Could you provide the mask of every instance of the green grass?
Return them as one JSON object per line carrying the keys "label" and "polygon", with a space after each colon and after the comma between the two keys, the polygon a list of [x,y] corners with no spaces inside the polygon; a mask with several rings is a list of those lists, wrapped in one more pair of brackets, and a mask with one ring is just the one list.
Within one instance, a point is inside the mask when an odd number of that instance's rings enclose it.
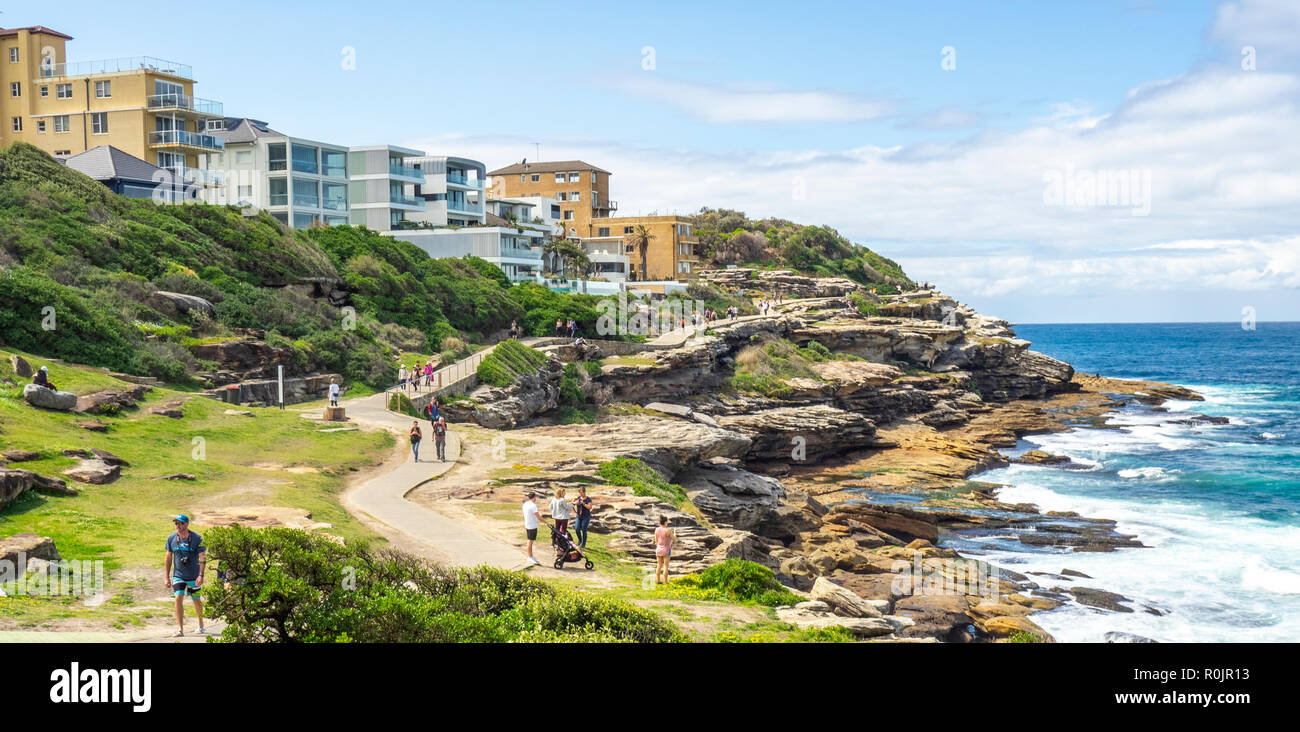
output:
{"label": "green grass", "polygon": [[548,359],[543,353],[524,345],[516,340],[507,340],[497,345],[495,349],[481,360],[477,368],[477,374],[480,381],[494,386],[503,387],[513,383],[518,376],[536,371]]}
{"label": "green grass", "polygon": [[614,485],[630,488],[635,496],[650,496],[674,506],[689,502],[684,490],[680,485],[671,483],[665,480],[652,468],[636,458],[618,458],[600,465],[597,471],[597,475]]}
{"label": "green grass", "polygon": [[[0,421],[5,447],[37,451],[42,458],[14,466],[55,477],[78,461],[61,454],[65,448],[100,448],[129,461],[118,481],[100,486],[70,483],[82,492],[78,497],[49,496],[28,492],[0,512],[0,535],[30,532],[51,537],[65,559],[103,560],[110,575],[108,593],[120,592],[120,581],[112,578],[113,570],[161,566],[163,540],[171,531],[170,516],[233,505],[274,505],[307,509],[315,520],[334,524],[331,533],[350,539],[374,535],[349,515],[336,498],[350,473],[376,464],[390,451],[394,439],[385,432],[352,431],[323,433],[316,422],[302,418],[294,411],[242,406],[255,416],[224,415],[227,405],[204,397],[192,397],[182,405],[183,419],[148,414],[148,407],[188,396],[168,389],[154,388],[139,408],[101,417],[37,410],[14,396],[15,386],[0,391]],[[0,601],[5,618],[26,624],[52,618],[117,616],[125,610],[109,603],[94,609],[65,604],[59,599],[30,598],[16,605]],[[56,385],[84,393],[98,389],[129,386],[94,370],[54,365],[50,370]],[[253,467],[256,463],[314,467],[318,473],[296,473]],[[75,422],[94,418],[110,426],[105,434],[78,428]],[[191,473],[197,481],[166,481],[153,479],[170,473]],[[9,372],[8,351],[0,351],[0,371]],[[204,453],[196,460],[194,438],[202,438]],[[25,354],[35,366],[45,361]]]}
{"label": "green grass", "polygon": [[755,393],[773,397],[782,397],[792,390],[785,382],[794,378],[804,378],[820,381],[821,379],[811,367],[812,363],[830,358],[830,352],[823,347],[809,346],[802,349],[785,339],[770,339],[746,347],[737,354],[735,371],[731,379],[731,386],[739,391]]}

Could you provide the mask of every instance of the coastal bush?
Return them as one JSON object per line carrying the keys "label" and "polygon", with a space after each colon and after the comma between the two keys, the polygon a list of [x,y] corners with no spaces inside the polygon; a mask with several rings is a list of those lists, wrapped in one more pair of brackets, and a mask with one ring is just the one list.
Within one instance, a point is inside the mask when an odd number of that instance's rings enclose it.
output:
{"label": "coastal bush", "polygon": [[594,424],[596,420],[596,412],[593,410],[579,408],[571,406],[565,406],[560,409],[557,414],[557,418],[560,424],[568,425],[571,424]]}
{"label": "coastal bush", "polygon": [[734,388],[740,391],[762,394],[766,396],[779,397],[789,393],[792,389],[784,382],[794,378],[821,379],[809,366],[812,361],[825,359],[819,351],[809,350],[806,355],[792,343],[783,339],[770,339],[744,348],[736,355],[734,372],[731,383]]}
{"label": "coastal bush", "polygon": [[477,367],[477,375],[480,381],[494,386],[503,387],[513,383],[518,376],[535,371],[547,361],[547,357],[542,353],[523,344],[516,340],[510,339],[500,343],[480,361]]}
{"label": "coastal bush", "polygon": [[569,363],[564,366],[559,388],[561,401],[575,407],[582,405],[586,402],[586,396],[582,389],[582,371],[577,363]]}
{"label": "coastal bush", "polygon": [[591,379],[599,378],[603,372],[601,366],[598,362],[588,361],[583,362],[583,367]]}
{"label": "coastal bush", "polygon": [[487,567],[447,569],[399,552],[372,549],[363,541],[341,545],[307,531],[283,528],[252,529],[238,526],[212,528],[205,537],[210,555],[228,579],[205,587],[210,614],[227,622],[220,642],[580,642],[678,642],[686,639],[669,621],[625,602],[558,589],[520,573]]}
{"label": "coastal bush", "polygon": [[727,600],[752,603],[769,606],[792,605],[803,600],[778,582],[772,570],[751,561],[733,558],[695,573],[672,580],[669,584],[670,589],[689,591],[693,589],[703,590],[706,595],[711,592]]}
{"label": "coastal bush", "polygon": [[675,506],[688,501],[685,491],[680,485],[669,483],[655,470],[637,458],[618,458],[598,466],[596,474],[610,484],[630,488],[634,495],[653,497]]}

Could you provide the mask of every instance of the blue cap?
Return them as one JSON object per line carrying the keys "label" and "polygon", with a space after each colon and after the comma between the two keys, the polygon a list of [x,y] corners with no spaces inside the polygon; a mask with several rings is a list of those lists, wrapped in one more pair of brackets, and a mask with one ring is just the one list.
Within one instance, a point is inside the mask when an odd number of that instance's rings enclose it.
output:
{"label": "blue cap", "polygon": [[179,521],[183,523],[189,523],[189,517],[185,514],[181,513],[174,517],[174,521]]}

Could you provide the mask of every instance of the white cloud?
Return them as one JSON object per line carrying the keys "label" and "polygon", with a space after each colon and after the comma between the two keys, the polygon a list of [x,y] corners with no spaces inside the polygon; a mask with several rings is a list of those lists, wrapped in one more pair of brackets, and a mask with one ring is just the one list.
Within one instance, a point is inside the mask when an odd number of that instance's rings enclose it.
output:
{"label": "white cloud", "polygon": [[828,122],[859,122],[883,117],[892,111],[893,103],[862,96],[822,90],[784,90],[765,85],[714,85],[669,78],[656,73],[642,73],[618,78],[611,83],[614,88],[656,102],[672,105],[702,120],[713,123]]}
{"label": "white cloud", "polygon": [[[1117,109],[1100,114],[1076,102],[1063,102],[1051,116],[1016,130],[988,131],[962,139],[888,147],[865,144],[849,149],[794,148],[780,151],[708,151],[641,146],[620,140],[543,140],[543,159],[584,159],[614,172],[611,191],[623,214],[693,212],[703,205],[741,209],[754,216],[779,216],[802,222],[827,224],[896,258],[913,276],[936,282],[953,293],[986,295],[1272,288],[1300,289],[1300,74],[1277,71],[1242,71],[1233,64],[1220,64],[1134,87]],[[662,95],[712,121],[790,120],[802,114],[822,120],[876,114],[878,102],[812,92],[736,91],[660,79],[644,81],[643,93]],[[1055,206],[1044,204],[1045,173],[1069,169],[1097,173],[1150,172],[1150,213],[1134,217],[1132,206]],[[476,157],[496,167],[532,154],[532,140],[462,137],[411,142],[414,147]],[[1288,9],[1241,1],[1221,13],[1212,35],[1263,33],[1270,27],[1266,10],[1278,11],[1286,28]],[[804,182],[805,197],[795,197],[797,178]]]}

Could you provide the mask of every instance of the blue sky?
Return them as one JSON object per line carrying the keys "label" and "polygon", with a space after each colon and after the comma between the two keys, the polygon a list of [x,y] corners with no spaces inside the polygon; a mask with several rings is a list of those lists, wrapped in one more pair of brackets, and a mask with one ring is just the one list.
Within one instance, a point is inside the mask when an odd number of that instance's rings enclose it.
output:
{"label": "blue sky", "polygon": [[[847,2],[609,3],[225,3],[192,8],[195,18],[220,12],[209,32],[167,34],[116,4],[73,1],[44,7],[5,8],[4,26],[42,24],[72,35],[69,60],[152,54],[194,66],[198,96],[223,101],[228,114],[258,117],[291,134],[345,144],[389,142],[477,158],[494,167],[536,156],[533,142],[541,142],[541,159],[581,158],[615,172],[612,193],[624,213],[688,212],[707,204],[825,224],[900,261],[907,270],[983,310],[1020,322],[1235,320],[1243,306],[1256,307],[1261,320],[1300,320],[1300,152],[1294,139],[1300,85],[1296,2],[1118,1],[1089,3]],[[1044,181],[1060,170],[1072,175],[1145,172],[1150,178],[1149,211],[1135,216],[1136,206],[1047,205]],[[1258,69],[1241,69],[1241,49],[1248,44],[1259,53]],[[955,48],[955,70],[941,69],[944,47]],[[344,48],[355,49],[356,70],[343,69]],[[645,47],[653,47],[654,68],[644,69]]]}

